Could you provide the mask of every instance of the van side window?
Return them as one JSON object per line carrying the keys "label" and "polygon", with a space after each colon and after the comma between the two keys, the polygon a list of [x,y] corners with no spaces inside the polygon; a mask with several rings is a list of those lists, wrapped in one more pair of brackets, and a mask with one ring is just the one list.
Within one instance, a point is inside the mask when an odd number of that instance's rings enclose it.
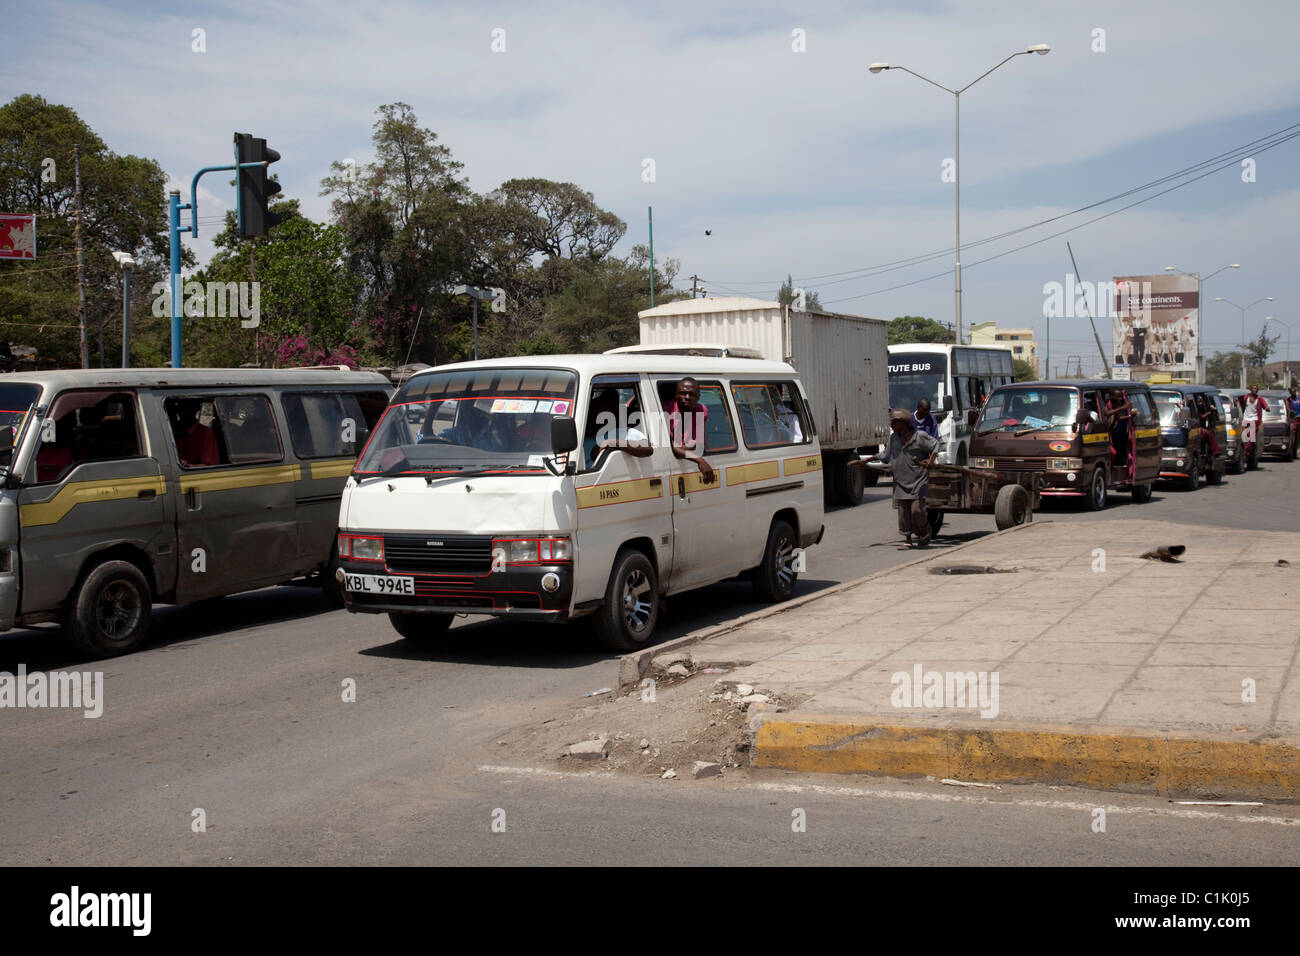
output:
{"label": "van side window", "polygon": [[179,459],[184,469],[223,465],[239,465],[282,460],[283,453],[269,398],[264,395],[220,395],[216,396],[191,396],[167,399],[164,405],[171,425]]}
{"label": "van side window", "polygon": [[142,456],[135,395],[130,392],[84,391],[63,393],[54,403],[48,419],[54,421],[54,429],[43,431],[43,441],[36,458],[36,483],[55,482],[79,463],[138,457]]}
{"label": "van side window", "polygon": [[801,398],[790,381],[762,383],[734,383],[731,388],[736,405],[746,446],[750,448],[806,443],[811,440],[811,430]]}
{"label": "van side window", "polygon": [[297,456],[302,459],[334,457],[355,457],[366,442],[371,428],[386,404],[386,397],[381,393],[289,393],[282,396],[282,403],[289,426],[292,445]]}
{"label": "van side window", "polygon": [[603,465],[611,451],[596,449],[597,440],[616,441],[646,441],[650,429],[645,421],[636,382],[625,379],[616,380],[608,377],[598,377],[593,380],[591,396],[587,411],[581,443],[583,454],[583,471],[591,471]]}
{"label": "van side window", "polygon": [[[721,383],[715,380],[697,380],[700,388],[700,404],[706,407],[704,455],[734,453],[738,448],[735,431]],[[661,408],[667,408],[675,399],[676,389],[679,378],[657,381],[656,386]]]}
{"label": "van side window", "polygon": [[1148,426],[1156,423],[1155,411],[1147,391],[1135,391],[1128,392],[1128,397],[1134,408],[1136,426]]}

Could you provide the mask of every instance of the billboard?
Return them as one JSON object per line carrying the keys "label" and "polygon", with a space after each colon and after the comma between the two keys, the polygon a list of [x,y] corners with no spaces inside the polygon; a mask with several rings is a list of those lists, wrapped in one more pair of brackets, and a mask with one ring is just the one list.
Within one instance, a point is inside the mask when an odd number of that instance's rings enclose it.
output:
{"label": "billboard", "polygon": [[36,255],[35,215],[20,215],[0,214],[0,259],[15,259],[34,260]]}
{"label": "billboard", "polygon": [[1162,274],[1143,276],[1117,277],[1114,281],[1114,298],[1112,311],[1112,356],[1114,365],[1128,365],[1131,379],[1142,380],[1155,372],[1165,372],[1173,376],[1195,379],[1199,349],[1198,332],[1198,282],[1194,276]]}

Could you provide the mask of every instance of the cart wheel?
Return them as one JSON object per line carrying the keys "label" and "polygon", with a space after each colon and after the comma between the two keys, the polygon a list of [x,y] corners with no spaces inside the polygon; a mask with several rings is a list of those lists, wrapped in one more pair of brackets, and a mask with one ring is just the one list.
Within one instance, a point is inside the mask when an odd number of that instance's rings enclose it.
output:
{"label": "cart wheel", "polygon": [[1003,530],[1026,522],[1032,519],[1029,495],[1025,488],[1017,484],[1009,484],[1002,487],[998,492],[995,503],[995,520],[998,530]]}
{"label": "cart wheel", "polygon": [[928,521],[930,529],[931,537],[937,536],[944,522],[944,511],[928,510]]}

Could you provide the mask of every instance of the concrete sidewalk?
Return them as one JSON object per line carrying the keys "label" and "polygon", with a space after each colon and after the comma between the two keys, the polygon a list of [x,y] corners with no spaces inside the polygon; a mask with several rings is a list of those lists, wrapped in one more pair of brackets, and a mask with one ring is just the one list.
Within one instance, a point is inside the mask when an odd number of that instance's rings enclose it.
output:
{"label": "concrete sidewalk", "polygon": [[[693,648],[697,660],[742,663],[724,679],[801,702],[787,712],[757,715],[753,721],[753,765],[811,771],[928,775],[972,781],[1039,781],[1193,796],[1300,801],[1300,537],[1292,533],[1240,532],[1163,522],[1129,519],[1082,524],[1038,521],[846,586],[787,608],[778,608]],[[1186,544],[1181,564],[1140,559],[1153,547]],[[1015,573],[938,575],[936,566],[991,566]]]}

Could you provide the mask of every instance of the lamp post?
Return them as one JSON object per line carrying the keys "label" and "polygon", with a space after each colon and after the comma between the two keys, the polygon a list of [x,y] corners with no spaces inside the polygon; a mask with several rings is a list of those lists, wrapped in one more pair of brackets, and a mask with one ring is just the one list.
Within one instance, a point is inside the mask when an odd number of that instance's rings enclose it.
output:
{"label": "lamp post", "polygon": [[1289,389],[1293,384],[1290,371],[1289,363],[1291,347],[1291,329],[1297,322],[1288,323],[1277,320],[1270,316],[1265,316],[1265,329],[1270,321],[1283,326],[1287,329],[1287,343],[1286,356],[1284,360],[1285,377],[1286,381],[1285,387]]}
{"label": "lamp post", "polygon": [[482,300],[487,301],[493,298],[492,291],[464,284],[455,286],[452,295],[459,297],[467,295],[472,298],[473,306],[473,360],[478,361],[478,302]]}
{"label": "lamp post", "polygon": [[1198,304],[1197,313],[1197,361],[1196,384],[1204,384],[1205,376],[1205,356],[1203,348],[1202,323],[1204,308],[1202,293],[1203,282],[1223,271],[1230,269],[1238,269],[1241,265],[1233,263],[1225,266],[1203,277],[1200,273],[1177,269],[1173,266],[1166,266],[1164,271],[1174,273],[1193,276],[1197,279],[1197,300]]}
{"label": "lamp post", "polygon": [[1212,301],[1219,302],[1225,302],[1233,307],[1238,308],[1241,314],[1241,337],[1242,359],[1240,388],[1246,389],[1247,385],[1246,347],[1245,325],[1245,313],[1249,308],[1266,301],[1274,301],[1274,297],[1265,297],[1257,300],[1245,306],[1240,306],[1233,302],[1222,297],[1217,297]]}
{"label": "lamp post", "polygon": [[130,293],[131,275],[134,264],[132,256],[124,252],[115,252],[111,254],[123,270],[123,321],[122,344],[122,368],[130,368]]}
{"label": "lamp post", "polygon": [[887,62],[874,62],[869,67],[869,71],[874,74],[893,69],[902,70],[953,95],[955,99],[955,167],[954,171],[955,191],[955,244],[954,277],[956,344],[962,344],[963,339],[962,316],[962,298],[960,252],[960,95],[980,80],[1017,56],[1031,54],[1045,55],[1051,50],[1047,44],[1037,44],[1012,54],[965,86],[955,90],[946,87],[904,66],[892,65]]}

